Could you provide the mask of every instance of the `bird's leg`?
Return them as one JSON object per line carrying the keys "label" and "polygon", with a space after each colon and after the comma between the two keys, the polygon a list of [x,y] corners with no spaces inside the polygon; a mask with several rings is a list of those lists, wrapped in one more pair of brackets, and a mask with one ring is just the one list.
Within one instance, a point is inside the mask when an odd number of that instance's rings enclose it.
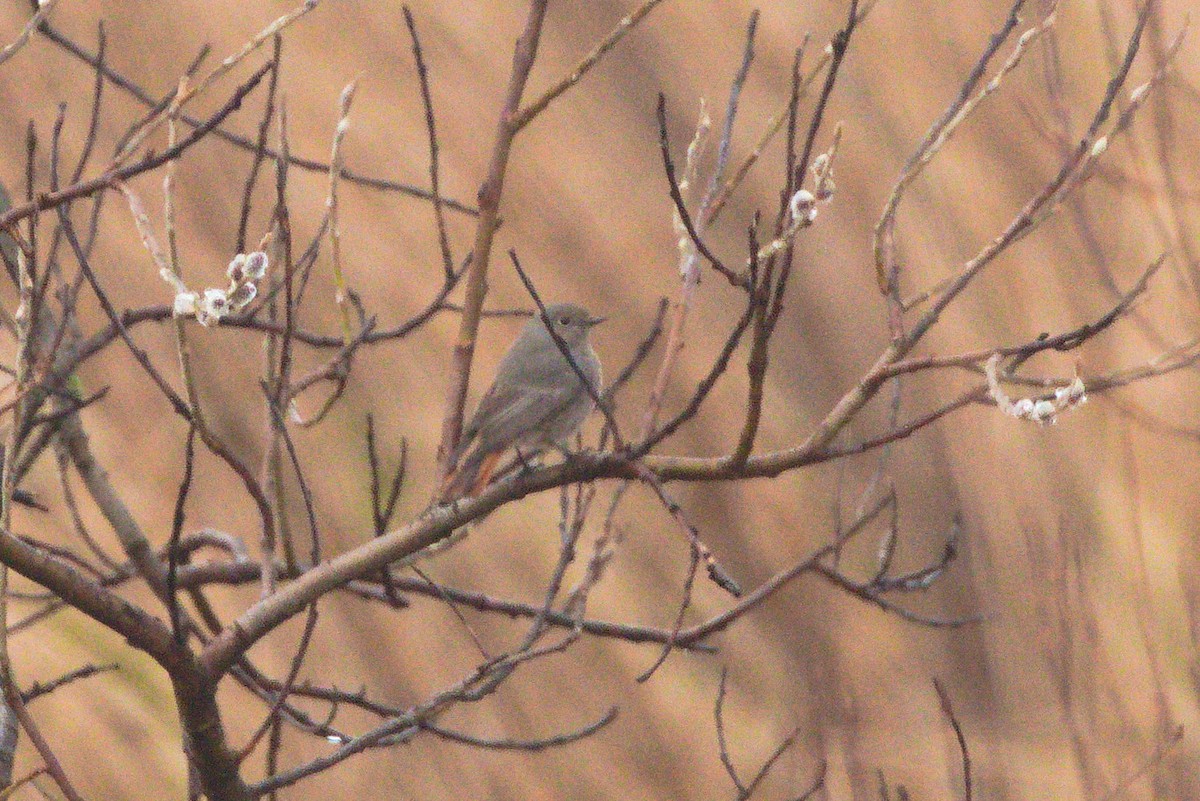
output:
{"label": "bird's leg", "polygon": [[534,460],[537,454],[530,454],[529,459],[522,452],[520,448],[514,448],[516,456],[516,460],[520,465],[521,474],[526,475],[534,470]]}
{"label": "bird's leg", "polygon": [[568,440],[559,441],[554,443],[552,447],[556,450],[565,461],[570,461],[581,454],[588,452],[590,449],[586,448],[583,443],[582,436],[577,432],[573,438],[573,448],[568,445]]}
{"label": "bird's leg", "polygon": [[579,449],[572,450],[565,442],[554,442],[553,447],[565,461],[570,461],[579,451]]}

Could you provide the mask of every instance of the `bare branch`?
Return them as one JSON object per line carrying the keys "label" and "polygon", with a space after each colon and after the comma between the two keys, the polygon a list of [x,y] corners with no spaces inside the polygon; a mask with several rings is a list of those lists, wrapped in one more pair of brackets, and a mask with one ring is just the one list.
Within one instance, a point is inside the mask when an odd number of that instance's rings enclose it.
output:
{"label": "bare branch", "polygon": [[499,225],[499,208],[511,147],[518,130],[513,124],[537,51],[548,0],[531,0],[524,30],[516,43],[511,73],[487,171],[478,193],[480,211],[467,278],[459,333],[452,357],[451,375],[444,407],[441,438],[438,449],[439,470],[434,486],[440,486],[450,469],[450,460],[460,437],[471,367],[482,308],[487,286],[487,275],[494,235]]}
{"label": "bare branch", "polygon": [[536,99],[521,109],[513,118],[512,125],[516,132],[523,128],[543,111],[552,102],[581,80],[604,56],[610,50],[646,16],[656,7],[661,4],[662,0],[646,0],[637,9],[623,17],[616,27],[586,55],[570,73]]}
{"label": "bare branch", "polygon": [[571,744],[595,734],[617,718],[618,708],[612,707],[595,721],[573,731],[547,737],[529,740],[523,740],[507,738],[501,739],[488,739],[451,731],[431,723],[425,722],[421,724],[421,728],[432,733],[445,740],[492,750],[540,751]]}
{"label": "bare branch", "polygon": [[939,681],[935,677],[933,684],[939,699],[942,710],[953,730],[959,749],[963,774],[964,790],[963,801],[971,801],[973,794],[973,788],[971,770],[971,758],[965,737],[960,724],[954,712],[948,693]]}
{"label": "bare branch", "polygon": [[75,183],[60,190],[41,194],[29,202],[11,209],[0,215],[0,229],[10,229],[15,223],[29,218],[38,212],[57,208],[76,199],[93,195],[99,190],[116,185],[135,176],[154,169],[176,158],[204,137],[227,117],[239,108],[244,98],[252,91],[271,68],[269,63],[258,69],[246,82],[238,87],[224,106],[175,145],[158,154],[150,154],[135,162],[126,166],[109,170],[95,178]]}
{"label": "bare branch", "polygon": [[4,63],[17,53],[29,40],[34,31],[47,19],[57,5],[58,0],[47,0],[39,3],[36,11],[26,23],[19,35],[14,41],[0,50],[0,64]]}

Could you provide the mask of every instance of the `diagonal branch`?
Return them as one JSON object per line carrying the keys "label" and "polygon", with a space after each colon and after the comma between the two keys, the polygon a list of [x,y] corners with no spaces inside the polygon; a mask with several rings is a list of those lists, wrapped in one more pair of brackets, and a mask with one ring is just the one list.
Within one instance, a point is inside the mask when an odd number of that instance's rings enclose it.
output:
{"label": "diagonal branch", "polygon": [[150,154],[135,163],[109,170],[94,178],[78,182],[59,190],[40,194],[27,203],[17,206],[0,215],[0,229],[10,229],[16,223],[43,211],[56,208],[71,201],[88,196],[163,165],[175,159],[203,138],[240,107],[245,98],[271,69],[270,62],[259,68],[249,79],[238,87],[221,109],[202,123],[175,145],[158,154]]}

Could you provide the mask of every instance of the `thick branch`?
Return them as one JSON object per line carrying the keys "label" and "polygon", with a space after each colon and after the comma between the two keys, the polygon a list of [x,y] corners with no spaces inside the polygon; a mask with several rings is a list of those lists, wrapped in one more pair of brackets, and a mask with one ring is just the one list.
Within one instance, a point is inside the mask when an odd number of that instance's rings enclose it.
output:
{"label": "thick branch", "polygon": [[461,434],[464,407],[468,389],[470,373],[484,298],[487,290],[487,274],[494,235],[499,225],[499,210],[506,171],[513,140],[518,130],[514,123],[524,89],[535,59],[548,0],[532,0],[524,31],[516,43],[511,74],[502,111],[497,125],[494,143],[487,174],[478,191],[479,216],[466,283],[464,305],[458,337],[452,358],[451,380],[447,389],[438,455],[439,473],[435,486],[440,486],[442,478],[449,470],[449,461]]}
{"label": "thick branch", "polygon": [[187,654],[177,647],[168,628],[158,619],[114,594],[100,584],[85,576],[68,564],[23,541],[9,532],[0,532],[0,561],[16,572],[48,589],[65,602],[122,636],[133,646],[147,653],[169,672],[180,671]]}

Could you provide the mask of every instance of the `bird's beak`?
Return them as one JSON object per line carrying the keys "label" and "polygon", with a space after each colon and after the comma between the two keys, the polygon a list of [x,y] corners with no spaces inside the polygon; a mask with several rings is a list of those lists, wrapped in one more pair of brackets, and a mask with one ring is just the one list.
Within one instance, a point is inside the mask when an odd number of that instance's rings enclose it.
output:
{"label": "bird's beak", "polygon": [[587,327],[590,328],[595,326],[606,321],[608,317],[595,317],[587,320]]}

